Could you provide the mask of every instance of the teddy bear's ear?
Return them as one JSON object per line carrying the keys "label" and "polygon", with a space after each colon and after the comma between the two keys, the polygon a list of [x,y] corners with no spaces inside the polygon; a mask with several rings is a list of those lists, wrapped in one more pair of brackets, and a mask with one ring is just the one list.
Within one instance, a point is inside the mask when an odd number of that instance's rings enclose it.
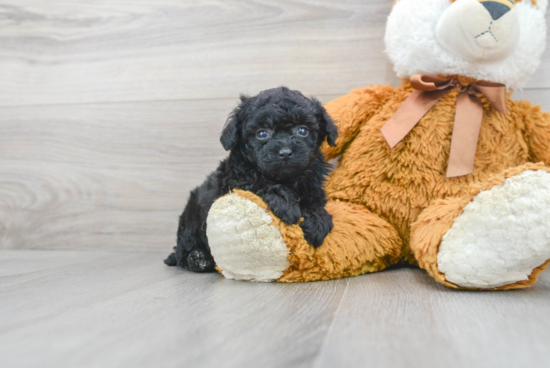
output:
{"label": "teddy bear's ear", "polygon": [[228,151],[232,149],[236,146],[238,142],[241,123],[244,118],[242,115],[243,114],[242,110],[249,98],[249,97],[241,94],[240,99],[241,103],[232,111],[228,117],[225,125],[221,134],[220,141],[224,149]]}
{"label": "teddy bear's ear", "polygon": [[336,140],[338,136],[338,131],[337,127],[320,102],[315,98],[311,98],[314,104],[316,109],[316,115],[320,121],[321,127],[321,131],[324,133],[323,140],[326,136],[327,143],[331,146],[336,146]]}

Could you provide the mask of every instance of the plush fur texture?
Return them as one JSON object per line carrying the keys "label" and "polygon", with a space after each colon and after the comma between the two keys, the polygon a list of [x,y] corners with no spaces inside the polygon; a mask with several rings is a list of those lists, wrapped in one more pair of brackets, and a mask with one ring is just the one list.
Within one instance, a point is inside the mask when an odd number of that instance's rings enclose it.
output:
{"label": "plush fur texture", "polygon": [[[423,73],[435,75],[440,74],[444,75],[455,74],[480,80],[486,80],[505,84],[511,91],[521,88],[540,64],[540,59],[546,45],[546,33],[545,14],[547,1],[537,0],[536,6],[529,0],[517,2],[514,8],[517,18],[519,30],[519,38],[515,44],[515,48],[507,58],[492,61],[488,60],[477,62],[469,61],[447,49],[438,40],[436,31],[440,18],[448,11],[457,6],[459,2],[476,0],[459,0],[452,2],[445,0],[400,0],[395,5],[388,19],[385,38],[386,52],[393,64],[397,75],[402,78],[408,78],[415,73]],[[464,40],[465,45],[470,41]]]}
{"label": "plush fur texture", "polygon": [[[328,159],[340,157],[340,163],[326,181],[327,211],[333,215],[334,228],[319,248],[315,249],[305,243],[299,227],[278,222],[274,219],[288,248],[288,267],[277,282],[324,280],[376,271],[393,264],[407,262],[424,268],[436,281],[453,288],[488,289],[510,289],[526,287],[534,283],[538,275],[550,262],[550,227],[547,201],[550,180],[550,115],[527,101],[515,101],[506,95],[507,114],[498,113],[482,94],[478,94],[484,111],[472,174],[448,179],[446,175],[456,110],[458,89],[451,89],[430,109],[404,139],[392,149],[381,134],[381,129],[414,90],[407,79],[401,87],[379,86],[358,89],[325,105],[326,110],[338,125],[339,135],[335,146],[324,145],[323,149]],[[402,78],[415,73],[438,74],[446,78],[456,78],[463,88],[478,80],[503,83],[512,89],[518,88],[534,70],[544,47],[544,9],[547,2],[520,2],[514,8],[520,24],[519,43],[509,56],[496,62],[472,63],[442,47],[435,36],[437,21],[446,10],[460,2],[472,0],[399,0],[389,18],[386,38],[388,53]],[[261,208],[265,208],[252,193],[241,194]],[[524,20],[522,11],[531,18]]]}
{"label": "plush fur texture", "polygon": [[337,136],[337,128],[317,99],[308,99],[298,92],[282,87],[265,91],[254,97],[241,97],[241,103],[231,114],[221,135],[221,144],[231,153],[206,180],[202,185],[192,191],[188,203],[180,217],[175,250],[164,262],[169,265],[180,265],[196,272],[213,271],[215,266],[206,235],[206,218],[214,200],[236,189],[251,191],[264,199],[273,213],[288,224],[296,224],[303,218],[300,224],[309,243],[318,248],[333,226],[331,217],[324,208],[326,201],[323,183],[327,174],[327,164],[318,149],[325,140],[333,145]]}

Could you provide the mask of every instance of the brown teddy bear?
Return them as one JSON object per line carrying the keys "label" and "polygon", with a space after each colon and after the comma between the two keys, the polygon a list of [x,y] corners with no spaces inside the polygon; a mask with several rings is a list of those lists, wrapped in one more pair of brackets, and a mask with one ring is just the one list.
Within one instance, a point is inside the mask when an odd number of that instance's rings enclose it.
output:
{"label": "brown teddy bear", "polygon": [[544,17],[547,1],[473,0],[399,0],[394,6],[388,20],[385,39],[388,54],[403,82],[401,87],[380,86],[358,89],[325,105],[340,129],[336,147],[324,147],[328,158],[340,157],[339,165],[325,183],[330,200],[326,208],[333,217],[334,227],[320,248],[315,249],[306,242],[298,225],[287,226],[271,213],[260,198],[249,192],[236,191],[216,201],[209,213],[207,233],[214,258],[224,277],[244,280],[290,282],[324,280],[357,275],[377,271],[398,263],[418,264],[440,283],[455,288],[486,289],[510,289],[530,286],[550,262],[550,166],[550,116],[528,102],[511,100],[509,93],[521,87],[538,66],[545,44],[546,27]]}

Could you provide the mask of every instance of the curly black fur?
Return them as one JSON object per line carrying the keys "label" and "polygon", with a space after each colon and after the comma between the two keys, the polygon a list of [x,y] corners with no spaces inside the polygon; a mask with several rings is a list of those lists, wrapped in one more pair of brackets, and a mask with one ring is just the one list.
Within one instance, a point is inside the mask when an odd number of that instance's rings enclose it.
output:
{"label": "curly black fur", "polygon": [[326,161],[318,149],[325,139],[334,147],[337,136],[337,129],[319,101],[314,98],[308,99],[299,92],[282,87],[264,91],[253,97],[241,96],[241,103],[230,115],[221,135],[221,144],[231,153],[206,180],[202,185],[194,189],[180,218],[175,251],[165,261],[166,265],[186,267],[195,272],[206,272],[214,270],[215,263],[210,251],[206,234],[206,219],[213,201],[235,189],[251,191],[262,198],[274,214],[287,224],[295,224],[303,217],[302,227],[306,240],[315,247],[319,247],[333,226],[331,217],[324,208],[326,198],[323,183],[328,172]]}

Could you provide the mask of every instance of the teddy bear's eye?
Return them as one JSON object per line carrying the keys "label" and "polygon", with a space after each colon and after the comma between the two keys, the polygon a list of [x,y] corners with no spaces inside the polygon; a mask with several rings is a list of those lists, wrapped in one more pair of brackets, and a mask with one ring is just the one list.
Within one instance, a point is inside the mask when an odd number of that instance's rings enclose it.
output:
{"label": "teddy bear's eye", "polygon": [[309,132],[307,128],[305,127],[300,127],[296,130],[296,134],[301,137],[305,137],[308,136]]}
{"label": "teddy bear's eye", "polygon": [[267,130],[261,129],[256,132],[256,138],[260,140],[265,140],[269,138],[270,136],[269,132]]}

